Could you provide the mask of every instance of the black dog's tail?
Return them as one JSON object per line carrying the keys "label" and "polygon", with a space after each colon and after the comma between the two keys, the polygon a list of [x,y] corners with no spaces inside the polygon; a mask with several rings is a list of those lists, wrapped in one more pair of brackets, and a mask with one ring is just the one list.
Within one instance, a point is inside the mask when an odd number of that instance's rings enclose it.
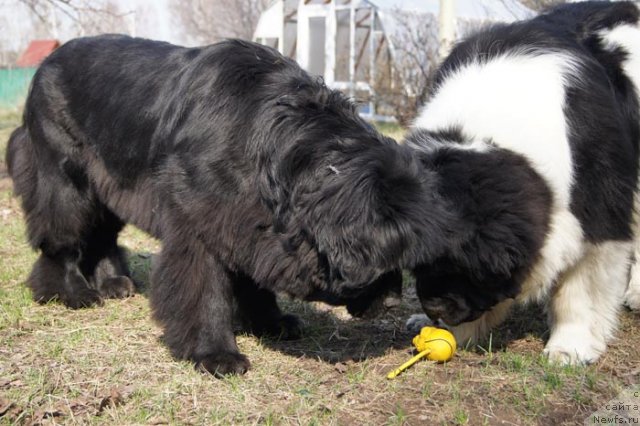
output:
{"label": "black dog's tail", "polygon": [[23,125],[12,132],[8,144],[6,154],[6,161],[8,172],[14,183],[14,193],[18,196],[24,196],[29,193],[33,192],[31,186],[35,185],[36,179],[36,168],[34,162],[33,147],[26,128]]}

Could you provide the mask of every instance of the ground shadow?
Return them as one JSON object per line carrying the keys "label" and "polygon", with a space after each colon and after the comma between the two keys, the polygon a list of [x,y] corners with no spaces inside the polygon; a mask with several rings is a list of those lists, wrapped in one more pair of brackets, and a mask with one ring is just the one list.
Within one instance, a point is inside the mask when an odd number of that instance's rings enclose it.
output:
{"label": "ground shadow", "polygon": [[548,338],[549,334],[547,323],[547,314],[543,306],[539,304],[534,303],[523,306],[516,306],[505,322],[494,329],[491,335],[493,346],[496,350],[502,350],[511,346],[514,341],[525,340],[534,338],[545,342]]}
{"label": "ground shadow", "polygon": [[[284,313],[296,315],[303,324],[302,338],[294,340],[282,340],[276,337],[261,336],[260,341],[266,347],[294,357],[309,357],[331,363],[358,361],[381,356],[391,349],[410,349],[413,334],[405,330],[404,323],[407,316],[417,308],[405,303],[399,308],[389,311],[378,318],[370,320],[351,318],[343,307],[332,307],[321,303],[300,301],[280,298],[279,303]],[[146,251],[129,252],[128,259],[131,273],[139,294],[147,298],[150,286],[149,277],[154,254]],[[246,332],[238,326],[237,331],[239,335]],[[407,283],[407,288],[413,284]]]}
{"label": "ground shadow", "polygon": [[[378,318],[370,320],[362,320],[350,317],[343,307],[333,307],[323,304],[284,299],[279,299],[283,312],[296,315],[303,322],[303,336],[296,340],[282,340],[270,337],[261,337],[261,344],[269,348],[294,357],[308,357],[330,363],[358,362],[382,356],[391,349],[411,351],[414,333],[407,330],[405,324],[410,315],[421,312],[413,280],[409,274],[405,274],[405,282],[403,288],[403,302],[400,306],[389,311]],[[526,350],[537,351],[541,350],[541,342],[547,339],[546,315],[540,306],[534,304],[516,308],[506,321],[494,330],[489,336],[473,345],[468,345],[466,349],[481,354],[491,351],[503,351],[511,348],[527,346],[527,342],[533,342]],[[133,278],[136,282],[139,293],[146,297],[149,290],[149,276],[154,254],[142,251],[130,253],[129,262]],[[245,332],[238,328],[239,335]]]}
{"label": "ground shadow", "polygon": [[[295,341],[281,341],[269,339],[262,340],[265,346],[295,357],[311,357],[331,363],[351,361],[357,362],[381,356],[391,349],[413,351],[412,342],[414,333],[406,329],[406,320],[413,314],[422,312],[411,281],[404,284],[403,289],[403,304],[374,320],[345,319],[346,312],[343,308],[319,309],[316,304],[294,301],[281,303],[286,312],[298,315],[306,325],[302,339]],[[489,352],[497,352],[511,350],[524,353],[537,354],[541,352],[544,343],[548,337],[548,329],[546,323],[546,313],[541,305],[532,304],[526,306],[516,307],[506,321],[491,332],[488,336],[472,345],[467,345],[464,349],[484,355]]]}
{"label": "ground shadow", "polygon": [[292,341],[280,340],[276,338],[262,338],[262,344],[269,348],[294,357],[308,357],[330,363],[358,362],[382,356],[392,349],[410,349],[413,333],[407,331],[404,325],[405,317],[399,312],[404,306],[389,311],[376,319],[362,319],[350,318],[343,307],[333,307],[315,302],[311,303],[295,301],[282,301],[281,306],[285,312],[298,316],[304,324],[302,338]]}

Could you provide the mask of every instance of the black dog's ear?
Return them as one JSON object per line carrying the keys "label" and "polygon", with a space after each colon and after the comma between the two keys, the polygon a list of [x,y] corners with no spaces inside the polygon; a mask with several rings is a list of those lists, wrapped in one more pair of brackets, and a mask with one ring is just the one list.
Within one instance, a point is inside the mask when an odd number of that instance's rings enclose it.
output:
{"label": "black dog's ear", "polygon": [[422,249],[442,247],[448,214],[439,201],[434,198],[435,188],[430,184],[428,174],[419,165],[412,151],[388,139],[382,144],[357,144],[359,151],[345,142],[341,148],[344,152],[333,156],[322,170],[325,175],[319,181],[319,191],[314,194],[308,215],[319,250],[326,254],[331,266],[346,285],[365,282],[376,278],[382,272],[401,267],[413,267],[424,254]]}

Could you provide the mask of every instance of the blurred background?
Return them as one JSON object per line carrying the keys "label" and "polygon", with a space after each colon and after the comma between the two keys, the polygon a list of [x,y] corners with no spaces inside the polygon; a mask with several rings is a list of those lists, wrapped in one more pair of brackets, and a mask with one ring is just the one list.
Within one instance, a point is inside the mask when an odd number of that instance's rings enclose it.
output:
{"label": "blurred background", "polygon": [[239,38],[256,41],[274,48],[298,61],[308,71],[322,77],[329,86],[343,91],[359,101],[362,116],[379,121],[395,121],[405,125],[428,98],[429,76],[433,68],[446,53],[456,39],[483,25],[526,18],[542,8],[563,1],[555,0],[195,0],[191,1],[169,0],[0,0],[0,108],[20,108],[24,101],[29,82],[39,63],[56,48],[72,38],[105,33],[121,33],[191,46],[205,45],[227,38]]}

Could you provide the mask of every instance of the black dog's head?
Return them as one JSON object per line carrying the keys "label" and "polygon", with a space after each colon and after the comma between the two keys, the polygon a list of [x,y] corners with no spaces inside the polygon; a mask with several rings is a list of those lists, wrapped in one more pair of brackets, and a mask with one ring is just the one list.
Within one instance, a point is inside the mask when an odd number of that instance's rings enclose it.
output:
{"label": "black dog's head", "polygon": [[316,286],[316,294],[333,294],[339,299],[361,300],[372,292],[377,293],[377,279],[390,271],[413,266],[421,259],[432,256],[442,245],[447,213],[435,195],[434,183],[425,172],[413,150],[381,134],[359,117],[354,105],[337,92],[331,91],[314,81],[298,81],[295,89],[277,98],[272,112],[276,125],[271,127],[274,139],[287,141],[267,156],[271,164],[262,186],[268,205],[273,208],[277,231],[287,236],[289,249],[294,250],[306,243],[316,252],[325,272],[325,279]]}

